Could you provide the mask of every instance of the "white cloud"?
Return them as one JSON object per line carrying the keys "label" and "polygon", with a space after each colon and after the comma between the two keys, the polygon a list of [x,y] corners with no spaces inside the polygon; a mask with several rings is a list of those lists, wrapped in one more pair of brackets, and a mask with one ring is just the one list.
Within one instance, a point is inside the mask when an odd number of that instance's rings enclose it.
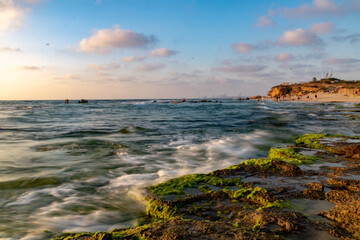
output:
{"label": "white cloud", "polygon": [[19,26],[22,18],[23,16],[23,11],[20,7],[16,6],[12,0],[0,0],[0,33],[6,30]]}
{"label": "white cloud", "polygon": [[293,57],[291,54],[287,53],[281,53],[279,54],[275,57],[275,61],[280,62],[286,62],[294,58]]}
{"label": "white cloud", "polygon": [[299,29],[285,31],[282,36],[278,38],[277,43],[280,45],[298,46],[307,45],[317,44],[322,41],[316,36],[316,35],[311,32],[310,31],[299,28]]}
{"label": "white cloud", "polygon": [[236,49],[238,52],[243,53],[248,53],[255,49],[256,47],[255,45],[246,43],[244,42],[239,42],[232,45],[232,47]]}
{"label": "white cloud", "polygon": [[320,34],[318,35],[327,34],[334,30],[334,24],[330,22],[325,22],[327,23],[323,23],[313,24],[314,25],[310,26],[309,31],[315,34]]}
{"label": "white cloud", "polygon": [[143,34],[131,31],[131,30],[120,29],[118,25],[111,29],[103,29],[95,31],[91,37],[82,39],[79,45],[79,51],[83,52],[96,53],[106,53],[114,49],[121,48],[138,48],[147,47],[157,41],[156,37],[153,35],[147,36]]}
{"label": "white cloud", "polygon": [[144,64],[142,65],[137,67],[136,70],[137,71],[146,72],[150,71],[154,71],[165,67],[165,65],[163,64]]}
{"label": "white cloud", "polygon": [[277,43],[280,45],[289,46],[296,46],[313,45],[317,45],[324,42],[317,36],[320,35],[327,34],[331,32],[334,28],[334,24],[330,22],[325,22],[327,23],[320,23],[311,25],[308,29],[304,29],[300,28],[293,30],[289,30],[284,32],[282,36],[277,39]]}
{"label": "white cloud", "polygon": [[149,55],[155,57],[168,57],[174,55],[178,54],[177,53],[177,51],[171,50],[164,48],[158,48],[153,50],[152,50]]}
{"label": "white cloud", "polygon": [[267,16],[261,16],[261,18],[260,16],[255,24],[255,26],[260,27],[268,27],[274,24],[274,22]]}
{"label": "white cloud", "polygon": [[125,62],[139,62],[144,60],[146,58],[143,56],[128,56],[124,57],[121,59]]}

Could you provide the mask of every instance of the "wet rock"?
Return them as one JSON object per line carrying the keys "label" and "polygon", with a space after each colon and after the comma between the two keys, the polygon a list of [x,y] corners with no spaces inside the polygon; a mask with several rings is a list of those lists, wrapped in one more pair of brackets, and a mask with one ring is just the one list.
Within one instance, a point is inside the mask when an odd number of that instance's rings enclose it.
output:
{"label": "wet rock", "polygon": [[316,191],[323,191],[324,189],[324,185],[322,183],[318,182],[309,182],[311,183],[307,183],[305,186],[310,189]]}
{"label": "wet rock", "polygon": [[326,199],[335,203],[337,205],[329,211],[327,211],[320,214],[332,221],[334,225],[333,232],[337,234],[342,236],[347,235],[354,239],[360,239],[360,196],[359,192],[355,193],[345,190],[332,190],[326,194]]}
{"label": "wet rock", "polygon": [[360,181],[352,179],[342,180],[331,178],[333,179],[329,179],[325,182],[333,189],[346,190],[348,190],[353,192],[360,191]]}
{"label": "wet rock", "polygon": [[322,183],[316,182],[311,182],[304,185],[308,188],[302,191],[302,192],[305,197],[311,199],[320,199],[320,200],[325,198],[324,190],[324,186]]}
{"label": "wet rock", "polygon": [[304,191],[302,192],[305,197],[311,199],[324,199],[325,196],[323,191],[318,191],[311,189],[307,188],[309,189],[302,190]]}
{"label": "wet rock", "polygon": [[280,169],[279,172],[280,175],[285,176],[297,176],[301,174],[302,173],[301,169],[297,166],[293,164],[282,161],[274,161],[272,162],[276,168]]}

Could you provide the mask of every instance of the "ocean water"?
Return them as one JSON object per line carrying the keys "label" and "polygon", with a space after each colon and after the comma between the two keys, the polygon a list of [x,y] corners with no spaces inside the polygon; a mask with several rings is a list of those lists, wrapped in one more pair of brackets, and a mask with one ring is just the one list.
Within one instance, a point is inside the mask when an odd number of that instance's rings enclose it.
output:
{"label": "ocean water", "polygon": [[141,197],[146,186],[188,173],[203,173],[235,164],[247,159],[265,157],[270,147],[290,144],[294,136],[306,133],[338,133],[350,135],[360,135],[360,120],[351,118],[345,114],[360,115],[360,108],[351,103],[329,103],[323,104],[291,102],[280,103],[269,101],[260,102],[223,99],[221,103],[164,103],[160,101],[154,104],[152,100],[115,100],[91,101],[87,104],[79,104],[74,101],[67,105],[60,101],[0,101],[0,239],[49,239],[55,233],[67,232],[104,231],[116,228],[134,226],[143,215],[145,207]]}

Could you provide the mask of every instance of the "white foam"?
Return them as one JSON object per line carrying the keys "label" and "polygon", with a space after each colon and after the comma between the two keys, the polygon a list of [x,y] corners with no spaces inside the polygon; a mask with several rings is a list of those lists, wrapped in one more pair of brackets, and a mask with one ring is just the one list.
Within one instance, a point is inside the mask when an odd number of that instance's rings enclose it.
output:
{"label": "white foam", "polygon": [[21,205],[25,205],[30,203],[42,197],[40,196],[43,195],[49,195],[60,199],[70,195],[75,194],[75,190],[74,192],[73,187],[71,184],[64,184],[60,186],[55,188],[47,188],[38,190],[34,190],[26,192],[17,198],[16,201],[9,203],[6,204],[7,207],[12,206]]}

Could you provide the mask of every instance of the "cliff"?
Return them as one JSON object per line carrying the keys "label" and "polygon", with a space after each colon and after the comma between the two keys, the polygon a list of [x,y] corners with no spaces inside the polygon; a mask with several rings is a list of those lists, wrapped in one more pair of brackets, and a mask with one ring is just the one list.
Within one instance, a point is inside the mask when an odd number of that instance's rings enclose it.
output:
{"label": "cliff", "polygon": [[270,97],[291,96],[304,95],[311,93],[338,93],[347,95],[353,97],[360,96],[360,81],[348,81],[342,80],[335,78],[328,78],[326,79],[322,79],[318,81],[314,80],[311,82],[290,84],[286,83],[272,87],[270,91],[268,92],[267,96]]}

